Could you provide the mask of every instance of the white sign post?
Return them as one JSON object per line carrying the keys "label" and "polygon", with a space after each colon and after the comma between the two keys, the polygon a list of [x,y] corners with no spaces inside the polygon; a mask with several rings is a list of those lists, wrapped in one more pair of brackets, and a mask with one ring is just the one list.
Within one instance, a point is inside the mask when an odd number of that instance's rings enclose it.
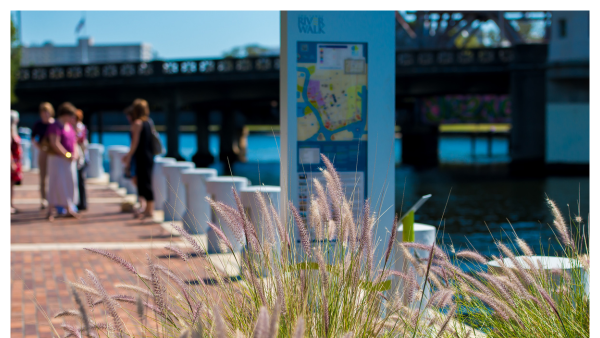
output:
{"label": "white sign post", "polygon": [[[382,257],[394,217],[394,189],[395,65],[395,18],[393,12],[389,12],[283,11],[281,16],[280,88],[281,154],[281,206],[287,206],[290,199],[302,215],[307,218],[313,178],[322,179],[321,169],[324,165],[319,155],[324,154],[334,163],[350,200],[354,201],[354,212],[358,220],[364,200],[370,198],[371,210],[377,213],[379,221],[374,232],[374,240],[378,242],[375,257],[376,262]],[[281,211],[283,222],[288,219],[287,208],[283,207]]]}

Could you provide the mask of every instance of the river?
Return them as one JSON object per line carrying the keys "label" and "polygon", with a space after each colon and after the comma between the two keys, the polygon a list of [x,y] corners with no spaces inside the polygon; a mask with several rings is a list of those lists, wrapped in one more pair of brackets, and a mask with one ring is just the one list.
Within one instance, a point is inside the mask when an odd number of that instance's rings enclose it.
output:
{"label": "river", "polygon": [[[487,138],[477,139],[474,157],[472,153],[470,137],[441,136],[439,143],[440,167],[427,170],[418,170],[401,164],[401,139],[396,139],[395,150],[396,213],[400,212],[403,190],[405,210],[423,195],[432,194],[432,198],[415,214],[415,221],[440,226],[439,240],[447,244],[452,243],[456,249],[473,248],[486,255],[497,254],[493,239],[513,238],[513,230],[531,246],[534,251],[540,253],[542,246],[546,251],[549,244],[556,248],[556,241],[551,227],[552,217],[545,201],[546,194],[556,201],[567,220],[577,214],[579,198],[581,215],[587,225],[589,210],[589,177],[560,177],[514,178],[507,175],[507,165],[510,160],[507,140],[501,137],[493,139],[491,158],[487,153]],[[254,184],[279,185],[279,135],[251,134],[248,139],[248,163],[235,163],[234,174],[247,177]],[[183,133],[179,135],[180,154],[189,161],[196,151],[196,135],[189,133]],[[129,134],[121,132],[107,132],[102,135],[105,147],[118,144],[129,145]],[[218,159],[219,139],[217,133],[209,136],[209,147],[212,154]],[[98,142],[98,134],[92,134],[92,142]],[[161,133],[162,140],[166,145],[166,136]],[[220,165],[214,166],[222,173]],[[105,168],[109,164],[106,157]]]}

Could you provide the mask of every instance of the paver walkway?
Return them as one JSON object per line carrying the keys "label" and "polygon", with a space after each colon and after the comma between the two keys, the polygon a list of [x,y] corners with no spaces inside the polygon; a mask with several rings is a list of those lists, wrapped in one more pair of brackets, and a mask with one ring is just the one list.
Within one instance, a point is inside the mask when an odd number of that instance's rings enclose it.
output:
{"label": "paver walkway", "polygon": [[[102,256],[83,250],[84,246],[110,250],[133,263],[143,273],[147,273],[145,254],[149,254],[176,272],[181,272],[190,280],[209,277],[203,269],[206,264],[205,258],[195,257],[185,263],[177,256],[171,256],[164,246],[172,242],[187,252],[192,252],[178,237],[171,234],[159,224],[134,220],[131,213],[121,213],[120,201],[124,198],[105,184],[88,184],[88,199],[105,202],[89,203],[88,210],[81,213],[82,219],[56,217],[54,223],[45,221],[45,211],[40,210],[38,185],[38,176],[32,173],[25,173],[22,186],[16,187],[14,201],[19,213],[11,217],[11,337],[55,337],[47,319],[62,311],[76,308],[65,280],[78,281],[79,277],[86,277],[86,269],[93,271],[111,295],[125,293],[112,285],[116,283],[139,284],[131,273]],[[66,336],[60,326],[65,322],[59,318],[50,320],[61,336]],[[199,276],[191,276],[187,264],[193,264],[197,269]]]}

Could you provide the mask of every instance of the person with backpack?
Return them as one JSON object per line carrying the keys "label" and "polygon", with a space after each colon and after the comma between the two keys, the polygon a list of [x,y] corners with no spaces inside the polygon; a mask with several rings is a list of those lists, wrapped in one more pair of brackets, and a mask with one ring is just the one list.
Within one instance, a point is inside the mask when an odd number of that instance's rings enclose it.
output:
{"label": "person with backpack", "polygon": [[143,219],[147,217],[152,218],[154,207],[154,195],[152,187],[152,172],[154,164],[155,149],[154,142],[154,136],[155,132],[153,126],[149,120],[149,106],[146,100],[140,99],[136,99],[128,111],[130,112],[131,126],[131,143],[129,152],[122,159],[123,163],[126,167],[130,166],[132,162],[135,163],[134,168],[130,168],[132,172],[129,174],[136,179],[133,180],[137,187],[138,197],[140,204],[139,218]]}

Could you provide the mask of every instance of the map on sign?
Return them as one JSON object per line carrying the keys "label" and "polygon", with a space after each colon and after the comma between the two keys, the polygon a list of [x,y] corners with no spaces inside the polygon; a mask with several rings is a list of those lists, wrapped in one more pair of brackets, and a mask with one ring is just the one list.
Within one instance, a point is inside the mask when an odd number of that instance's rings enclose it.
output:
{"label": "map on sign", "polygon": [[346,141],[367,140],[367,45],[363,43],[334,43],[298,42],[297,69],[297,101],[298,141]]}
{"label": "map on sign", "polygon": [[319,169],[325,166],[320,157],[321,153],[334,163],[347,198],[352,204],[353,213],[358,218],[367,189],[365,182],[367,175],[367,85],[368,76],[367,43],[358,43],[297,42],[297,86],[296,95],[298,136],[297,141],[297,159],[299,211],[302,217],[307,217],[314,178],[325,184],[325,178]]}

